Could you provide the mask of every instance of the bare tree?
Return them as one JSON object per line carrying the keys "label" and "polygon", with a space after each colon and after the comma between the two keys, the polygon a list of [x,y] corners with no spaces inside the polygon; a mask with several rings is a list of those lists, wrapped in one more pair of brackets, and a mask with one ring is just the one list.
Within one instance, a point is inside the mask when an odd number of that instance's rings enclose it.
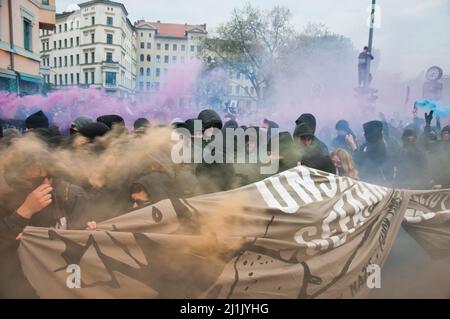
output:
{"label": "bare tree", "polygon": [[[281,53],[294,33],[290,23],[291,14],[288,8],[276,6],[270,10],[264,11],[247,4],[243,9],[234,9],[229,21],[218,28],[217,37],[205,39],[203,46],[205,55],[213,56],[218,65],[226,70],[242,74],[250,81],[255,93],[255,98],[259,105],[263,104],[266,93],[270,91],[273,79],[273,73],[277,68],[280,61]],[[249,92],[250,97],[254,98]]]}

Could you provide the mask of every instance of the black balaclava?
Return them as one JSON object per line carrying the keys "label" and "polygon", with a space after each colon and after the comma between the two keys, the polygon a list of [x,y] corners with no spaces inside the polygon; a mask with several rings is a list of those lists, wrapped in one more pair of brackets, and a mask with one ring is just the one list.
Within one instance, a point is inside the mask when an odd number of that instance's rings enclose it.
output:
{"label": "black balaclava", "polygon": [[125,122],[123,118],[121,116],[112,114],[114,115],[107,115],[101,116],[96,119],[97,122],[102,123],[109,127],[111,130],[113,127],[113,125],[118,125],[125,126]]}
{"label": "black balaclava", "polygon": [[363,124],[364,134],[367,142],[370,143],[375,143],[382,140],[383,136],[383,125],[381,121],[374,120]]}
{"label": "black balaclava", "polygon": [[47,117],[42,110],[41,110],[26,118],[25,123],[27,129],[49,128],[49,122]]}
{"label": "black balaclava", "polygon": [[315,134],[316,128],[316,119],[313,114],[308,113],[304,113],[295,121],[296,125],[298,125],[301,123],[306,123],[313,131],[313,135]]}

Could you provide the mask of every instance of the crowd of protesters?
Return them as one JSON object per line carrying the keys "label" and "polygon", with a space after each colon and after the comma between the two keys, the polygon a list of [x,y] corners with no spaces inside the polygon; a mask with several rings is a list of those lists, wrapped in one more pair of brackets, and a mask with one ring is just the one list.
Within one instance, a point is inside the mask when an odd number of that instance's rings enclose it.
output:
{"label": "crowd of protesters", "polygon": [[[157,135],[160,145],[171,145],[170,134],[159,133],[183,128],[190,132],[190,147],[195,147],[194,139],[201,139],[200,147],[205,147],[209,142],[205,137],[215,129],[227,133],[227,128],[248,128],[230,113],[221,118],[214,110],[204,110],[194,119],[177,119],[166,125],[151,123],[151,119],[140,118],[135,121],[132,131],[128,130],[122,117],[118,115],[106,115],[93,119],[86,117],[76,118],[71,125],[69,137],[62,135],[57,126],[51,125],[46,114],[40,111],[29,116],[25,121],[26,129],[23,133],[11,127],[0,131],[0,152],[5,156],[18,142],[31,136],[42,143],[42,148],[17,155],[13,155],[3,162],[2,185],[0,208],[0,245],[2,256],[0,275],[0,282],[14,282],[14,287],[0,288],[0,295],[12,297],[33,296],[27,281],[21,280],[16,252],[24,227],[31,226],[71,229],[96,229],[96,223],[157,202],[164,199],[178,197],[186,198],[208,193],[223,191],[247,185],[269,177],[262,174],[260,169],[261,163],[196,163],[174,164],[168,156],[153,156],[119,174],[120,181],[108,184],[107,179],[93,175],[77,178],[67,173],[71,168],[61,169],[50,154],[59,150],[77,150],[79,154],[94,154],[99,156],[114,147],[115,152],[110,152],[107,170],[116,173],[126,166],[117,164],[119,159],[130,143],[137,143],[144,151],[151,146],[145,144],[145,136]],[[278,173],[301,165],[327,172],[389,187],[430,189],[438,187],[450,188],[450,126],[442,127],[431,111],[423,120],[416,117],[405,127],[394,126],[384,119],[370,121],[362,125],[363,138],[357,136],[344,118],[336,123],[334,137],[325,143],[316,134],[316,117],[310,113],[301,114],[292,126],[291,131],[281,131],[279,125],[265,118],[259,126],[252,126],[256,131],[265,133],[255,141],[246,138],[245,153],[257,152],[262,143],[266,143],[269,154],[273,139],[278,139],[279,151],[277,157],[279,164]],[[201,132],[196,132],[194,128],[195,120],[201,120]],[[230,148],[225,145],[223,153],[236,152],[236,145]]]}

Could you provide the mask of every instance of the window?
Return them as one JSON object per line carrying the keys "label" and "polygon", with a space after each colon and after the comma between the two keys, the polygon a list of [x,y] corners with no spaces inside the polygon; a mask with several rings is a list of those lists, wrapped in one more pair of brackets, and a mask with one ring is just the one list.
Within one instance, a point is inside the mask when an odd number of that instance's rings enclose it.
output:
{"label": "window", "polygon": [[59,40],[59,49],[63,48],[62,47],[62,40]]}
{"label": "window", "polygon": [[73,38],[70,38],[70,46],[73,47]]}
{"label": "window", "polygon": [[78,53],[76,56],[76,65],[79,65],[80,63],[80,57]]}
{"label": "window", "polygon": [[95,41],[95,33],[91,33],[91,43],[94,43]]}
{"label": "window", "polygon": [[185,46],[183,43],[181,46],[181,51],[185,51]]}
{"label": "window", "polygon": [[54,75],[54,84],[56,87],[57,83],[57,75]]}
{"label": "window", "polygon": [[150,76],[151,74],[151,70],[152,69],[148,68],[146,70],[146,76]]}
{"label": "window", "polygon": [[67,67],[68,65],[68,61],[67,56],[64,56],[64,66]]}
{"label": "window", "polygon": [[24,49],[28,51],[32,51],[32,25],[30,20],[24,18],[23,21],[23,25],[24,43]]}
{"label": "window", "polygon": [[177,44],[173,44],[173,51],[177,51]]}
{"label": "window", "polygon": [[67,23],[65,23],[64,26],[64,31],[67,32]]}
{"label": "window", "polygon": [[80,38],[78,37],[76,37],[76,46],[79,46],[80,44]]}
{"label": "window", "polygon": [[95,82],[95,71],[91,72],[91,83],[94,84]]}
{"label": "window", "polygon": [[91,62],[94,63],[95,63],[95,52],[91,52]]}
{"label": "window", "polygon": [[116,73],[114,72],[105,72],[106,76],[106,84],[109,85],[116,85]]}
{"label": "window", "polygon": [[86,64],[90,63],[88,61],[88,54],[86,51],[85,56],[85,64]]}
{"label": "window", "polygon": [[169,63],[169,56],[164,56],[164,63]]}
{"label": "window", "polygon": [[143,49],[145,48],[145,43],[143,42],[140,43],[140,48]]}
{"label": "window", "polygon": [[64,39],[64,47],[67,48],[67,39]]}
{"label": "window", "polygon": [[141,35],[142,38],[144,35],[142,31],[140,35]]}
{"label": "window", "polygon": [[63,77],[61,73],[59,76],[59,85],[62,86],[63,84]]}
{"label": "window", "polygon": [[156,68],[156,77],[160,77],[160,68]]}
{"label": "window", "polygon": [[144,76],[144,69],[142,66],[140,69],[140,76]]}
{"label": "window", "polygon": [[157,55],[156,58],[156,62],[159,63],[160,63],[160,55]]}
{"label": "window", "polygon": [[80,74],[78,73],[76,73],[76,82],[78,86],[80,83]]}
{"label": "window", "polygon": [[70,75],[71,83],[72,86],[74,83],[74,75],[72,72]]}
{"label": "window", "polygon": [[143,62],[144,62],[145,58],[144,54],[141,54],[140,57],[140,61]]}
{"label": "window", "polygon": [[149,42],[147,42],[147,49],[151,49],[151,43]]}
{"label": "window", "polygon": [[64,84],[67,85],[68,85],[68,74],[65,74],[64,77],[65,80]]}
{"label": "window", "polygon": [[73,66],[74,65],[74,61],[73,56],[72,54],[70,57],[70,63],[71,61],[70,65]]}
{"label": "window", "polygon": [[53,49],[56,49],[57,47],[57,43],[55,40],[53,43]]}
{"label": "window", "polygon": [[190,51],[193,52],[194,52],[195,46],[193,45],[190,46]]}
{"label": "window", "polygon": [[63,26],[59,25],[59,33],[63,32],[62,31],[62,27]]}
{"label": "window", "polygon": [[107,52],[106,55],[106,61],[109,62],[113,62],[113,56],[112,52]]}
{"label": "window", "polygon": [[172,56],[172,63],[175,63],[173,64],[177,63],[177,57],[176,56]]}
{"label": "window", "polygon": [[146,82],[146,89],[148,92],[151,88],[151,82]]}
{"label": "window", "polygon": [[59,67],[62,67],[62,57],[59,57]]}
{"label": "window", "polygon": [[87,85],[89,83],[88,76],[88,72],[85,72],[85,84]]}
{"label": "window", "polygon": [[57,65],[57,59],[58,58],[54,57],[54,66],[56,69]]}
{"label": "window", "polygon": [[113,24],[113,17],[107,17],[107,25],[112,26]]}
{"label": "window", "polygon": [[144,90],[144,82],[139,82],[139,86],[141,92],[142,91]]}
{"label": "window", "polygon": [[107,34],[107,42],[106,40],[107,44],[113,44],[113,35],[111,34]]}
{"label": "window", "polygon": [[147,61],[150,62],[151,62],[151,56],[149,55],[147,55]]}
{"label": "window", "polygon": [[165,50],[168,51],[169,49],[169,44],[165,44]]}
{"label": "window", "polygon": [[95,25],[95,16],[92,16],[91,19],[91,24],[94,25]]}
{"label": "window", "polygon": [[157,43],[157,50],[161,50],[161,43]]}

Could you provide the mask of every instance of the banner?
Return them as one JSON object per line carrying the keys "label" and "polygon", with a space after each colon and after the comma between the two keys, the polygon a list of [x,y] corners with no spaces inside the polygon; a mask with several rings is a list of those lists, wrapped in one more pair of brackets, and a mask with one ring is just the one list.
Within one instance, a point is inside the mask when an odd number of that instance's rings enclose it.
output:
{"label": "banner", "polygon": [[376,283],[376,275],[384,264],[402,223],[424,248],[434,256],[450,253],[450,190],[421,192],[389,189],[303,167],[298,167],[243,188],[186,199],[165,200],[153,205],[99,224],[97,231],[69,231],[27,227],[18,252],[25,275],[41,298],[324,298],[365,298]]}

